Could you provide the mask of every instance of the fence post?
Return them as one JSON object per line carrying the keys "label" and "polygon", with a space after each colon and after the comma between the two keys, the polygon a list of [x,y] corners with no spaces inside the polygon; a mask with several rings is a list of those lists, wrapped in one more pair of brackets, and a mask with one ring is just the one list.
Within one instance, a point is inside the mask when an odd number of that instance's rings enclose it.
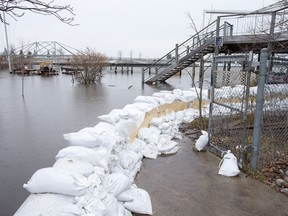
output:
{"label": "fence post", "polygon": [[260,59],[260,66],[258,84],[256,99],[256,105],[255,116],[253,133],[252,144],[252,150],[251,167],[252,171],[257,169],[260,144],[260,138],[263,125],[263,107],[265,98],[265,85],[267,73],[267,65],[266,65],[268,58],[269,52],[267,48],[265,48],[261,50]]}

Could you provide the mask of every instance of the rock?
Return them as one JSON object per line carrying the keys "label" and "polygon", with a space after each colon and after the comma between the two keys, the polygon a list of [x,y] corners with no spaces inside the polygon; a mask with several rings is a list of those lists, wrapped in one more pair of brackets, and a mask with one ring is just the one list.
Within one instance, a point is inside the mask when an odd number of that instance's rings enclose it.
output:
{"label": "rock", "polygon": [[284,178],[285,176],[285,172],[281,169],[279,171],[280,173],[278,174],[282,175],[280,176]]}
{"label": "rock", "polygon": [[285,182],[288,183],[288,176],[285,176],[284,179]]}
{"label": "rock", "polygon": [[288,188],[284,188],[279,191],[287,196],[288,196]]}
{"label": "rock", "polygon": [[288,176],[288,169],[286,172],[286,176]]}
{"label": "rock", "polygon": [[285,181],[282,179],[277,179],[276,181],[276,185],[280,187],[285,184]]}

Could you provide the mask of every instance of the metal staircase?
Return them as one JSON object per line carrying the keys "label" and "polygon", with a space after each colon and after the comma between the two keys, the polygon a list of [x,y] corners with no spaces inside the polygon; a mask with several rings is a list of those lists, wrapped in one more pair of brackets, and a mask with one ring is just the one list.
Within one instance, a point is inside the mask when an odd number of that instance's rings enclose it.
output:
{"label": "metal staircase", "polygon": [[276,52],[288,53],[288,33],[287,29],[288,17],[288,5],[283,1],[280,2],[269,6],[248,14],[245,14],[218,16],[216,20],[179,45],[176,44],[175,48],[156,61],[148,67],[143,70],[142,78],[143,82],[150,84],[160,82],[164,82],[174,75],[197,61],[209,53],[221,54],[230,53],[240,53],[247,52],[247,50],[253,50],[259,53],[261,49],[268,46]]}
{"label": "metal staircase", "polygon": [[[216,30],[216,20],[214,22],[207,26],[199,32],[194,35],[179,45],[177,43],[175,48],[161,58],[156,61],[149,67],[144,70],[144,77],[148,72],[150,76],[143,81],[149,84],[157,82],[163,82],[182,70],[194,63],[198,60],[203,56],[214,51],[215,44]],[[164,62],[166,62],[168,66],[157,66],[158,64]],[[230,26],[226,24],[221,27],[221,29],[229,27]],[[151,68],[155,68],[155,72],[151,74]]]}

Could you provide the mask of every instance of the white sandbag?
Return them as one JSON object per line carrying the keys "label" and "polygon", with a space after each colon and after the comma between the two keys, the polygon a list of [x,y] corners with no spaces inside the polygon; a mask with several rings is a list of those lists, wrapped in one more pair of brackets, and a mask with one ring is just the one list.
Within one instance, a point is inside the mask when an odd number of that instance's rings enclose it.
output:
{"label": "white sandbag", "polygon": [[120,109],[113,109],[109,114],[98,116],[99,119],[103,121],[107,122],[113,125],[114,125],[121,119],[129,119],[130,115],[126,110]]}
{"label": "white sandbag", "polygon": [[126,120],[125,119],[121,119],[115,126],[115,127],[120,134],[127,140],[125,141],[129,141],[130,137],[137,129],[138,128],[137,125],[134,120],[130,119]]}
{"label": "white sandbag", "polygon": [[124,107],[123,109],[125,109],[129,107],[130,108],[136,109],[138,110],[146,113],[159,106],[157,105],[159,104],[154,104],[142,102],[134,102],[133,104],[129,104]]}
{"label": "white sandbag", "polygon": [[99,134],[106,135],[112,135],[116,133],[117,133],[117,131],[114,126],[114,125],[111,124],[106,122],[99,122],[96,126],[91,129],[91,132],[95,135],[101,135]]}
{"label": "white sandbag", "polygon": [[121,193],[116,197],[118,201],[124,202],[128,202],[133,201],[133,190],[130,188],[126,190]]}
{"label": "white sandbag", "polygon": [[159,98],[151,96],[145,96],[139,95],[141,96],[137,96],[134,100],[134,102],[141,102],[152,104],[157,106],[161,103],[159,103]]}
{"label": "white sandbag", "polygon": [[172,133],[172,127],[170,124],[169,126],[164,128],[159,127],[159,130],[161,128],[161,134],[167,134],[168,135]]}
{"label": "white sandbag", "polygon": [[117,135],[118,133],[113,125],[109,123],[105,122],[100,122],[94,127],[87,127],[80,130],[81,131],[65,134],[63,135],[64,139],[66,139],[69,143],[69,145],[74,146],[92,147],[96,147],[102,144],[107,139],[107,135],[112,137]]}
{"label": "white sandbag", "polygon": [[158,117],[156,118],[152,118],[150,122],[150,125],[154,125],[154,126],[158,127],[164,123],[165,122],[165,118],[163,117]]}
{"label": "white sandbag", "polygon": [[108,175],[104,178],[103,185],[106,190],[111,194],[112,194],[117,197],[119,194],[131,187],[132,182],[133,181],[126,176],[126,175],[119,173],[114,173],[109,175]]}
{"label": "white sandbag", "polygon": [[138,138],[136,138],[130,145],[126,145],[126,149],[128,150],[132,150],[139,154],[144,147],[144,146],[148,144],[144,141]]}
{"label": "white sandbag", "polygon": [[113,109],[109,114],[117,115],[122,119],[128,119],[130,118],[130,114],[127,110],[121,109]]}
{"label": "white sandbag", "polygon": [[148,143],[141,149],[141,153],[142,153],[144,157],[151,159],[156,159],[159,154],[158,149],[156,145],[152,143]]}
{"label": "white sandbag", "polygon": [[195,148],[199,151],[203,150],[208,143],[209,141],[208,133],[207,132],[202,130],[201,133],[202,131],[202,135],[197,139],[195,144]]}
{"label": "white sandbag", "polygon": [[[68,203],[68,204],[64,206],[64,208],[60,211],[62,212],[58,215],[61,216],[69,216],[84,215],[86,216],[86,214],[84,210],[78,206],[73,203]],[[42,214],[44,215],[46,215],[46,214]],[[42,216],[42,215],[41,213],[41,216]]]}
{"label": "white sandbag", "polygon": [[176,113],[173,111],[169,113],[165,116],[170,120],[168,121],[174,121],[176,118]]}
{"label": "white sandbag", "polygon": [[182,123],[182,120],[184,116],[184,112],[183,111],[179,111],[177,112],[176,113],[176,117],[177,123]]}
{"label": "white sandbag", "polygon": [[191,108],[185,110],[183,111],[184,117],[183,115],[182,122],[185,123],[191,123],[198,115],[199,117],[199,111],[195,109]]}
{"label": "white sandbag", "polygon": [[159,130],[165,130],[169,129],[170,126],[171,128],[171,123],[169,122],[165,122],[160,125],[158,127]]}
{"label": "white sandbag", "polygon": [[175,147],[167,151],[162,152],[162,154],[169,155],[170,154],[174,154],[178,152],[180,148],[179,144],[178,146],[177,144]]}
{"label": "white sandbag", "polygon": [[138,154],[134,151],[124,150],[118,154],[120,160],[120,164],[121,164],[123,168],[130,170],[130,171],[134,169],[135,165],[139,162],[138,161],[142,159],[142,154]]}
{"label": "white sandbag", "polygon": [[147,191],[144,190],[139,188],[132,188],[133,192],[133,200],[129,202],[124,202],[124,207],[131,211],[132,212],[142,214],[146,214],[151,215],[153,214],[152,210],[152,206],[150,197]]}
{"label": "white sandbag", "polygon": [[71,157],[80,159],[84,161],[87,161],[91,163],[95,166],[99,166],[104,168],[107,166],[109,157],[109,152],[108,154],[107,150],[102,147],[94,148],[93,149],[80,146],[69,146],[60,150],[56,156],[56,160],[66,157]]}
{"label": "white sandbag", "polygon": [[104,115],[98,116],[98,120],[99,119],[102,121],[107,122],[113,125],[115,125],[120,119],[119,115],[113,114],[106,114]]}
{"label": "white sandbag", "polygon": [[31,193],[54,193],[74,196],[78,196],[83,195],[86,191],[88,184],[87,178],[76,173],[72,173],[64,170],[53,167],[44,168],[40,169],[34,173],[28,183],[22,186]]}
{"label": "white sandbag", "polygon": [[237,159],[234,155],[229,149],[226,154],[224,156],[222,160],[220,161],[219,166],[219,170],[218,174],[225,176],[231,177],[236,176],[240,173],[240,171],[238,167],[237,160]]}
{"label": "white sandbag", "polygon": [[140,170],[142,165],[142,161],[140,159],[135,165],[132,170],[128,170],[128,171],[127,173],[130,178],[134,180],[137,174]]}
{"label": "white sandbag", "polygon": [[109,173],[113,174],[114,173],[120,173],[124,175],[125,175],[129,176],[128,175],[126,171],[122,166],[120,163],[120,160],[118,156],[113,154],[110,157],[108,165]]}
{"label": "white sandbag", "polygon": [[179,144],[176,142],[171,140],[169,141],[168,141],[164,143],[160,144],[157,146],[158,150],[160,153],[165,152],[166,152],[166,154],[171,150],[177,146]]}
{"label": "white sandbag", "polygon": [[[172,93],[167,93],[159,92],[155,92],[157,93],[153,93],[152,96],[162,98],[165,100],[165,103],[170,104],[174,102],[176,98],[175,97]],[[162,101],[159,102],[162,103]]]}
{"label": "white sandbag", "polygon": [[161,132],[157,127],[150,126],[152,127],[146,128],[148,127],[144,127],[139,130],[137,135],[138,137],[139,138],[143,140],[148,143],[152,143],[157,144],[159,139],[159,134],[160,136]]}
{"label": "white sandbag", "polygon": [[76,132],[65,134],[63,134],[64,139],[68,141],[69,143],[69,145],[76,146],[92,147],[99,146],[99,145],[101,143],[97,142],[97,139],[93,133],[91,132],[92,130],[91,128],[91,131],[90,131],[86,130],[81,132]]}
{"label": "white sandbag", "polygon": [[183,96],[184,100],[181,101],[187,102],[191,102],[196,99],[197,99],[197,95],[196,92],[183,90],[182,93],[183,91]]}
{"label": "white sandbag", "polygon": [[99,198],[95,197],[91,197],[90,199],[86,199],[86,200],[85,204],[82,207],[82,209],[84,209],[86,214],[91,214],[97,216],[106,216],[107,211],[106,207],[102,201]]}
{"label": "white sandbag", "polygon": [[127,105],[122,109],[128,112],[131,119],[134,121],[137,126],[137,128],[141,125],[144,120],[145,116],[145,112],[142,111],[136,108],[135,105]]}
{"label": "white sandbag", "polygon": [[119,204],[116,198],[111,194],[107,194],[107,196],[100,201],[102,201],[106,208],[106,216],[118,216],[118,212]]}
{"label": "white sandbag", "polygon": [[81,160],[77,158],[69,157],[63,157],[65,158],[61,158],[56,161],[53,166],[54,167],[75,173],[78,173],[86,177],[90,176],[94,171],[94,168],[90,162]]}
{"label": "white sandbag", "polygon": [[175,89],[172,91],[175,96],[182,96],[183,94],[182,90],[180,89]]}
{"label": "white sandbag", "polygon": [[[66,195],[45,193],[46,194],[33,194],[29,195],[27,199],[23,202],[19,209],[18,209],[14,215],[15,216],[36,216],[41,215],[50,216],[61,215],[62,212],[66,205],[74,203],[73,202],[75,197]],[[70,211],[71,215],[76,212],[71,209]]]}

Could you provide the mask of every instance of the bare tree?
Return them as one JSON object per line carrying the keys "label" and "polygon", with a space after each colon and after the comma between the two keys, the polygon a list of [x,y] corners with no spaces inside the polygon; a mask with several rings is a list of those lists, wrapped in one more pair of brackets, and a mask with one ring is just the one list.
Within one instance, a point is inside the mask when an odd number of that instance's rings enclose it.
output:
{"label": "bare tree", "polygon": [[81,84],[89,84],[94,83],[102,78],[103,74],[103,68],[108,65],[107,64],[108,59],[104,54],[96,52],[95,51],[88,48],[87,48],[85,52],[78,53],[77,55],[73,56],[71,62],[74,68],[74,75],[73,75],[76,81]]}
{"label": "bare tree", "polygon": [[[17,18],[24,16],[26,12],[31,12],[40,14],[45,15],[50,15],[54,16],[62,22],[73,26],[73,22],[75,14],[74,15],[73,8],[69,5],[59,5],[55,4],[54,0],[45,1],[43,0],[1,0],[0,3],[0,11],[4,12],[14,19],[17,20]],[[1,14],[0,13],[0,18],[1,22],[6,22],[3,18]]]}

